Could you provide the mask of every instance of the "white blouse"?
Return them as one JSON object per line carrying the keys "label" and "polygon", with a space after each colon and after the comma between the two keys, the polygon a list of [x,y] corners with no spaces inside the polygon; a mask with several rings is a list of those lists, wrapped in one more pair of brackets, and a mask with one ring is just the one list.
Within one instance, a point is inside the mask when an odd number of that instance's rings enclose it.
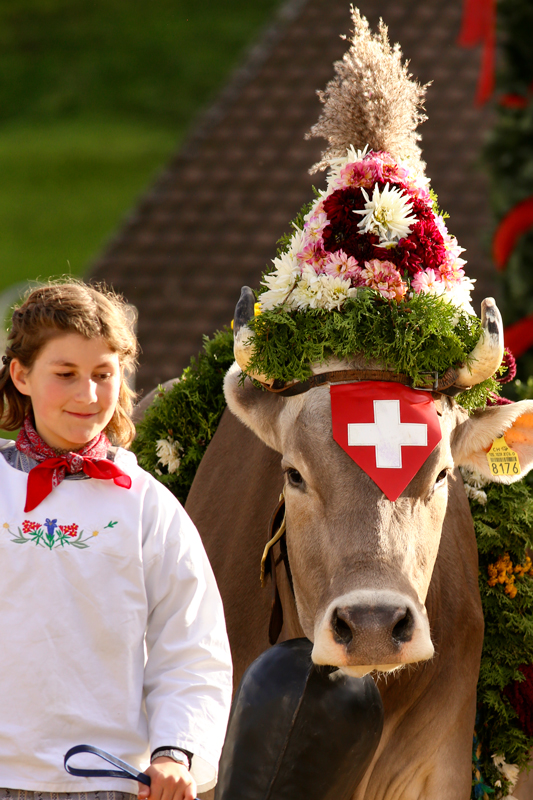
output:
{"label": "white blouse", "polygon": [[[24,515],[27,475],[0,456],[0,603],[0,787],[58,792],[108,790],[136,792],[138,787],[130,781],[105,778],[77,779],[63,771],[63,753],[78,743],[94,744],[143,770],[148,766],[150,752],[161,746],[176,746],[194,753],[191,772],[202,792],[213,786],[227,722],[231,696],[231,662],[220,595],[199,536],[189,517],[171,493],[137,465],[134,455],[119,448],[114,462],[133,478],[130,490],[97,479],[65,480],[35,509]],[[84,765],[103,768],[105,764],[84,759]]]}

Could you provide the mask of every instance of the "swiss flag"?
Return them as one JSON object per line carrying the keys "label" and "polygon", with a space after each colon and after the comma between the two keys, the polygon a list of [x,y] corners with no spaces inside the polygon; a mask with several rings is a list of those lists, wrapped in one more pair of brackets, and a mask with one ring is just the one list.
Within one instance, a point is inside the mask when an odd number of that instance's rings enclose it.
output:
{"label": "swiss flag", "polygon": [[434,402],[430,393],[414,390],[397,383],[369,381],[349,384],[331,385],[330,390],[332,417],[333,438],[358,465],[366,472],[392,502],[397,499],[441,440],[441,431]]}

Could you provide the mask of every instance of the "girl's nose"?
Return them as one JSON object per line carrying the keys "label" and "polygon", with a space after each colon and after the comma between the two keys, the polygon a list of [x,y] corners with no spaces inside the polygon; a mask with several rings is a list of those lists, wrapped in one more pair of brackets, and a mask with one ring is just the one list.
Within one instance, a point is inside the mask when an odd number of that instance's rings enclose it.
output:
{"label": "girl's nose", "polygon": [[97,385],[94,381],[89,379],[89,380],[81,380],[75,397],[81,402],[88,403],[93,403],[97,402]]}

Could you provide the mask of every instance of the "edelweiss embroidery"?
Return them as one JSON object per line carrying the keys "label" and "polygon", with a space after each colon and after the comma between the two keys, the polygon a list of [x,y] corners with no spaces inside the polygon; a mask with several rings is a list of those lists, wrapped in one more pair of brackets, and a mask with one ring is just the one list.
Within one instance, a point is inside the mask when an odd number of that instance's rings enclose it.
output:
{"label": "edelweiss embroidery", "polygon": [[[51,550],[58,547],[72,546],[81,549],[87,548],[91,539],[99,534],[99,529],[85,535],[84,529],[80,531],[77,524],[58,524],[56,519],[46,518],[45,523],[24,520],[21,527],[17,528],[17,533],[13,532],[8,522],[3,523],[3,527],[12,537],[11,541],[20,544],[32,542],[38,546],[44,546]],[[119,521],[111,521],[101,530],[113,529]]]}

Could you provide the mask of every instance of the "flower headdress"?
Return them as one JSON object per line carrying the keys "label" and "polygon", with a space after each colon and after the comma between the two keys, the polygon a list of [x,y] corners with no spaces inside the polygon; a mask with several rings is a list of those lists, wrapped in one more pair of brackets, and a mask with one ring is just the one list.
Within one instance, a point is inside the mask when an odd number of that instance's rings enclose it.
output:
{"label": "flower headdress", "polygon": [[[335,66],[336,76],[319,96],[324,106],[320,119],[307,136],[324,136],[330,144],[313,170],[328,168],[327,186],[301,214],[273,262],[274,269],[264,275],[259,296],[261,315],[236,334],[236,357],[243,370],[264,383],[301,380],[330,358],[344,359],[357,352],[407,374],[419,385],[421,372],[443,371],[451,361],[469,374],[460,374],[456,387],[467,388],[492,376],[500,364],[503,350],[500,316],[492,300],[484,303],[497,321],[498,335],[492,342],[483,332],[469,300],[474,282],[465,275],[462,248],[450,233],[424,172],[416,129],[425,118],[421,110],[426,89],[410,76],[398,45],[391,48],[383,22],[374,36],[365,18],[352,7],[354,31],[349,50]],[[490,351],[481,375],[470,375],[472,349],[484,335]],[[418,347],[410,337],[415,319],[418,324]],[[406,358],[413,345],[420,355]],[[391,324],[397,347],[390,341]]]}

